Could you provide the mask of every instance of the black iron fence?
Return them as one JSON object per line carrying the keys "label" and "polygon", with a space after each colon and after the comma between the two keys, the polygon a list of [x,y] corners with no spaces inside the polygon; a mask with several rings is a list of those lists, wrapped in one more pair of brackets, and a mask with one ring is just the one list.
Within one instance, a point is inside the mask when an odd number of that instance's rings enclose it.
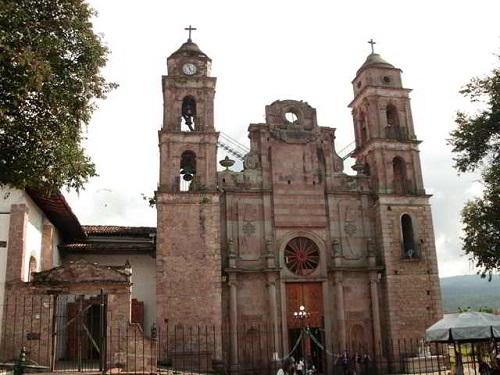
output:
{"label": "black iron fence", "polygon": [[232,329],[228,324],[221,327],[202,325],[153,326],[145,331],[141,324],[116,319],[114,312],[107,309],[106,295],[75,295],[53,296],[8,297],[2,311],[0,339],[0,366],[8,367],[19,362],[20,350],[24,347],[22,364],[27,368],[69,372],[175,373],[262,374],[274,374],[286,358],[292,359],[303,375],[322,374],[349,375],[373,375],[394,373],[415,374],[478,374],[480,360],[493,366],[496,353],[496,343],[479,343],[457,346],[445,344],[426,343],[421,339],[408,339],[392,340],[376,343],[372,342],[354,341],[343,344],[336,339],[335,332],[327,332],[320,327],[290,330],[263,324],[240,324]]}

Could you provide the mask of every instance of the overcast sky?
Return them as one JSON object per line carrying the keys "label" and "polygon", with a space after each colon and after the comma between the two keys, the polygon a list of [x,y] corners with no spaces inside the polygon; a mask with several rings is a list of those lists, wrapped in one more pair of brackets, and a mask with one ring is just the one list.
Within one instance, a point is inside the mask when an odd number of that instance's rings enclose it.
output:
{"label": "overcast sky", "polygon": [[[347,106],[353,98],[351,80],[370,52],[369,38],[376,40],[375,51],[386,60],[403,71],[403,85],[412,89],[412,108],[417,138],[423,141],[420,147],[424,182],[431,199],[440,273],[441,277],[475,273],[460,247],[460,210],[465,201],[480,191],[473,175],[458,175],[452,167],[452,153],[445,140],[455,125],[454,119],[457,109],[474,110],[458,91],[470,78],[488,73],[495,67],[500,44],[499,1],[312,1],[275,1],[141,0],[92,0],[91,4],[99,13],[93,24],[111,51],[105,74],[108,79],[121,85],[105,101],[101,101],[86,132],[88,154],[97,165],[99,176],[91,181],[83,193],[67,195],[68,201],[82,224],[156,226],[156,213],[141,196],[152,196],[158,181],[158,132],[162,119],[161,76],[167,73],[166,58],[187,40],[185,28],[190,25],[197,28],[191,39],[212,59],[212,76],[217,77],[215,124],[217,129],[248,146],[247,128],[250,123],[263,122],[265,106],[279,99],[304,100],[317,110],[318,125],[337,128],[336,147],[339,151],[354,141],[351,113]],[[346,173],[354,173],[346,166]]]}

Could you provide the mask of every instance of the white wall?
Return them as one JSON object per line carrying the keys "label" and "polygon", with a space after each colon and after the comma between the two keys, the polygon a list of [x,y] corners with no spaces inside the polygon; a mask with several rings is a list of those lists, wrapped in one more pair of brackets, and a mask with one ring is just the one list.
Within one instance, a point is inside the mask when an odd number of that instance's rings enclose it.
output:
{"label": "white wall", "polygon": [[27,202],[29,209],[27,229],[26,227],[25,247],[23,277],[23,281],[29,281],[30,277],[29,262],[31,255],[36,259],[36,272],[41,271],[41,262],[42,250],[41,252],[43,224],[44,216],[41,210],[27,197]]}

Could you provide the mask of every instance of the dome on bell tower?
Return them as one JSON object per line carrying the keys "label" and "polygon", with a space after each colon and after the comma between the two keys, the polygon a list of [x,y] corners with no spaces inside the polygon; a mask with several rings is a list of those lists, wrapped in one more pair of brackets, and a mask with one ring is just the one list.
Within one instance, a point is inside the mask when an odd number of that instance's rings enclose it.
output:
{"label": "dome on bell tower", "polygon": [[179,49],[170,55],[169,59],[178,56],[202,58],[208,59],[210,62],[211,60],[205,53],[201,51],[197,44],[191,41],[193,40],[189,39],[179,48]]}
{"label": "dome on bell tower", "polygon": [[357,71],[354,80],[352,81],[355,97],[364,90],[369,87],[376,88],[402,88],[401,74],[401,70],[385,60],[381,55],[375,52],[373,46],[376,43],[372,40],[370,40],[371,48],[371,52],[367,57],[365,61]]}
{"label": "dome on bell tower", "polygon": [[358,75],[359,75],[361,71],[369,67],[388,68],[395,68],[394,66],[383,59],[379,54],[375,53],[370,53],[372,54],[368,55],[365,61],[362,66],[358,69],[357,74]]}
{"label": "dome on bell tower", "polygon": [[192,41],[191,36],[191,32],[197,29],[190,26],[184,30],[189,30],[189,36],[186,42],[181,45],[181,47],[171,54],[167,59],[167,64],[168,74],[174,76],[183,76],[203,77],[201,76],[209,77],[210,75],[211,64],[212,60],[199,48],[197,44]]}

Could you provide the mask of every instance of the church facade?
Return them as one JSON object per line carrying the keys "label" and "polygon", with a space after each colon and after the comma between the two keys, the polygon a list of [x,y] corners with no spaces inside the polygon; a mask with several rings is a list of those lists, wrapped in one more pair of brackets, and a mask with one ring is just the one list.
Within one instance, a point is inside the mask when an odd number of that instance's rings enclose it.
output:
{"label": "church facade", "polygon": [[[403,87],[400,70],[372,51],[352,81],[354,95],[351,103],[355,140],[353,173],[347,174],[335,147],[335,129],[318,125],[316,110],[305,101],[278,100],[265,107],[265,122],[249,124],[250,151],[244,156],[242,171],[232,171],[232,159],[217,160],[220,136],[214,121],[216,78],[210,75],[211,59],[190,39],[167,59],[167,75],[162,77],[163,105],[163,124],[159,132],[159,185],[155,194],[157,228],[82,226],[60,193],[48,198],[35,191],[30,196],[46,214],[43,232],[35,242],[27,240],[30,205],[11,205],[8,224],[2,232],[8,246],[3,287],[8,297],[40,295],[41,305],[21,311],[5,302],[2,326],[3,342],[9,342],[9,357],[25,345],[39,363],[55,368],[59,361],[106,353],[108,360],[100,358],[100,369],[120,365],[131,371],[154,371],[157,361],[181,368],[195,360],[195,368],[209,368],[222,361],[229,369],[242,369],[256,358],[264,369],[272,360],[288,356],[309,357],[319,369],[331,368],[335,353],[358,350],[380,357],[391,357],[388,340],[417,338],[442,315],[442,309],[431,208],[423,183],[418,140],[411,115],[410,90]],[[86,330],[87,354],[73,352],[70,337]],[[46,321],[27,333],[16,328],[25,321]],[[139,366],[131,353],[141,353],[147,359]],[[98,322],[94,331],[86,325],[89,321]],[[81,322],[82,327],[72,327],[70,322]],[[210,334],[198,335],[202,326]],[[55,321],[61,311],[61,324]]]}
{"label": "church facade", "polygon": [[[163,77],[164,119],[159,135],[160,153],[160,179],[156,199],[158,217],[156,260],[156,296],[158,324],[229,324],[228,337],[221,337],[233,365],[237,365],[238,341],[235,334],[252,335],[251,329],[240,333],[239,325],[268,324],[274,328],[274,346],[279,355],[286,355],[292,348],[302,323],[295,315],[303,305],[306,310],[310,332],[329,350],[343,350],[353,343],[363,343],[364,349],[381,354],[383,340],[421,336],[426,328],[441,317],[442,310],[431,209],[423,184],[417,137],[412,119],[409,92],[402,84],[401,71],[372,51],[352,81],[354,97],[350,105],[355,133],[354,176],[343,172],[343,160],[335,150],[335,129],[318,125],[315,109],[304,101],[280,100],[265,106],[265,122],[249,125],[250,151],[245,157],[243,171],[217,170],[218,133],[214,121],[214,102],[216,78],[210,76],[211,59],[190,39],[167,59],[168,75]],[[231,166],[227,159],[220,164]]]}

